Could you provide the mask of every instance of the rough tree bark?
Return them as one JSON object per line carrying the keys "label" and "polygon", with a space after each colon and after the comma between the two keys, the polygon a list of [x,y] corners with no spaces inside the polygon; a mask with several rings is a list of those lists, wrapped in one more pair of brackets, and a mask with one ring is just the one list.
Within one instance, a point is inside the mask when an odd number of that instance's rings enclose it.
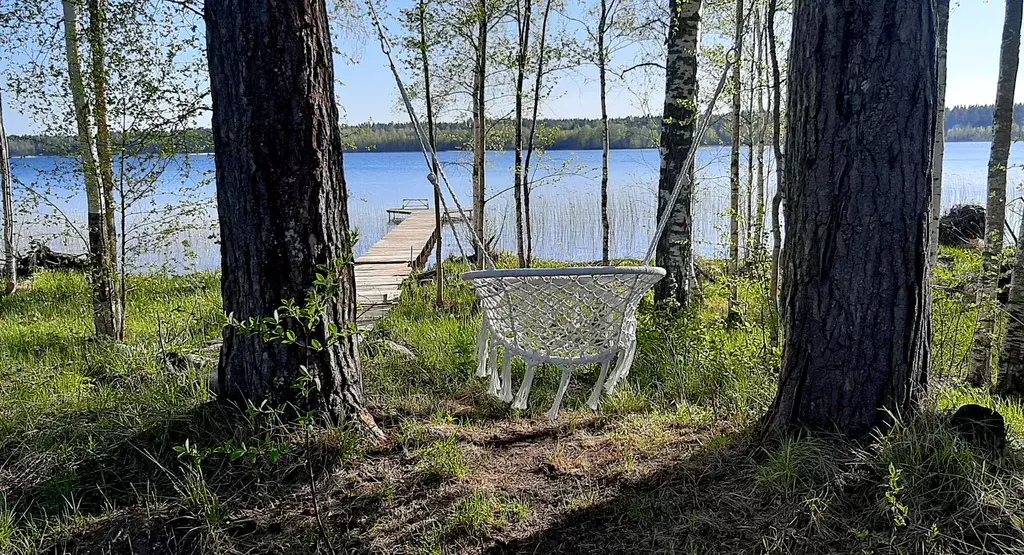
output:
{"label": "rough tree bark", "polygon": [[928,359],[927,218],[931,191],[930,164],[937,92],[935,25],[931,0],[818,0],[794,3],[794,27],[790,59],[786,176],[787,229],[784,252],[785,342],[779,391],[766,420],[771,429],[784,430],[796,426],[860,437],[887,423],[887,411],[905,415],[917,407],[926,383]]}
{"label": "rough tree bark", "polygon": [[[271,316],[286,298],[302,302],[313,287],[318,268],[346,258],[350,251],[349,221],[327,11],[324,0],[205,0],[205,10],[213,115],[218,207],[221,232],[223,310],[241,320]],[[220,393],[228,399],[293,403],[302,409],[320,410],[338,421],[369,418],[363,407],[360,365],[356,336],[346,335],[335,343],[325,342],[326,330],[317,328],[313,333],[325,348],[315,353],[296,345],[282,345],[226,326],[219,367]],[[339,293],[325,308],[327,320],[342,329],[355,320],[354,278],[350,263],[339,267]],[[319,392],[310,396],[308,404],[294,387],[302,365],[319,381]]]}
{"label": "rough tree bark", "polygon": [[994,131],[988,170],[988,184],[986,218],[986,236],[978,298],[979,306],[979,316],[971,352],[971,366],[966,377],[969,384],[979,387],[989,386],[992,379],[994,328],[998,310],[996,296],[996,290],[1003,246],[1003,228],[1005,224],[1005,212],[1008,162],[1012,136],[1015,87],[1018,70],[1022,17],[1024,10],[1024,0],[1007,0],[1001,48],[994,117]]}
{"label": "rough tree bark", "polygon": [[108,236],[112,230],[107,225],[107,203],[103,192],[99,173],[97,148],[92,109],[86,87],[80,50],[79,19],[77,6],[74,1],[64,0],[62,4],[66,51],[77,130],[77,138],[82,162],[88,209],[88,216],[91,290],[94,313],[94,324],[97,336],[117,340],[120,318],[119,303],[116,291],[116,269],[111,263],[114,259],[107,252],[112,244]]}
{"label": "rough tree bark", "polygon": [[947,83],[947,61],[948,27],[950,8],[950,0],[934,0],[935,4],[937,33],[938,81],[938,99],[936,128],[933,145],[932,168],[932,198],[929,219],[929,261],[933,269],[937,265],[939,246],[938,237],[942,206],[942,192],[945,140],[945,102]]}
{"label": "rough tree bark", "polygon": [[14,241],[13,192],[13,177],[10,165],[10,155],[7,137],[4,124],[2,91],[0,91],[0,208],[2,208],[3,243],[4,254],[3,271],[0,275],[0,293],[7,294],[13,293],[17,287],[17,265]]}
{"label": "rough tree bark", "polygon": [[[106,254],[108,258],[105,263],[114,273],[118,271],[118,244],[115,214],[114,190],[115,186],[108,117],[106,52],[105,43],[106,0],[88,0],[89,26],[88,30],[91,66],[91,75],[94,110],[95,136],[100,192],[103,198],[105,234],[107,241]],[[116,279],[112,281],[114,287],[112,305],[115,328],[115,338],[119,340],[124,338],[124,306],[119,283]]]}
{"label": "rough tree bark", "polygon": [[600,87],[600,97],[602,132],[602,167],[600,208],[602,229],[602,265],[610,265],[610,222],[608,210],[609,201],[608,196],[610,165],[610,134],[607,107],[607,77],[608,53],[606,47],[607,34],[609,30],[610,17],[608,0],[601,0],[601,8],[597,36],[597,57]]}
{"label": "rough tree bark", "polygon": [[[736,0],[734,45],[736,62],[733,68],[732,85],[731,163],[730,168],[730,227],[729,242],[730,272],[734,279],[738,276],[740,260],[740,198],[741,194],[740,171],[741,123],[742,102],[741,85],[744,28],[744,0]],[[729,306],[730,322],[738,316],[739,290],[737,284],[732,285]]]}
{"label": "rough tree bark", "polygon": [[[697,115],[698,87],[698,54],[702,5],[701,0],[671,0],[667,48],[665,102],[661,133],[661,163],[656,221],[660,221],[667,211],[671,213],[664,233],[657,246],[656,255],[657,264],[666,270],[667,275],[655,288],[655,299],[660,302],[672,300],[682,308],[689,306],[695,284],[694,269],[692,201],[693,199],[694,165],[684,166],[688,154],[693,144]],[[681,173],[684,177],[683,189],[674,206],[669,206],[672,194]]]}

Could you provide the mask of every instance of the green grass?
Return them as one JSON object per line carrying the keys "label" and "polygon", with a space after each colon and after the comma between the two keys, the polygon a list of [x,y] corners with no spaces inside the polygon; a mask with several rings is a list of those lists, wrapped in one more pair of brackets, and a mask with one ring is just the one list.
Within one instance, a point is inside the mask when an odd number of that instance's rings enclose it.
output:
{"label": "green grass", "polygon": [[463,499],[456,505],[448,523],[450,528],[459,531],[465,531],[473,534],[482,535],[490,534],[497,530],[525,519],[529,513],[529,507],[519,502],[500,495],[493,495],[482,492],[475,492],[471,495]]}
{"label": "green grass", "polygon": [[419,461],[417,468],[423,475],[430,478],[445,479],[456,479],[465,477],[470,472],[470,464],[458,443],[456,437],[453,435],[445,439],[434,443],[424,448],[417,453]]}
{"label": "green grass", "polygon": [[[434,285],[408,286],[399,305],[362,340],[366,397],[394,445],[378,446],[352,430],[318,424],[309,435],[268,407],[240,409],[213,404],[205,386],[215,364],[222,321],[217,275],[131,278],[126,342],[115,344],[92,340],[90,300],[82,275],[39,273],[16,294],[0,301],[0,553],[31,554],[108,527],[130,528],[151,517],[189,540],[180,551],[314,553],[320,540],[308,508],[310,471],[322,495],[335,544],[351,551],[471,552],[513,529],[542,537],[578,522],[606,523],[581,535],[599,537],[595,553],[682,537],[689,539],[664,551],[943,553],[1006,552],[1024,544],[1024,468],[1018,442],[1024,437],[1024,408],[1018,400],[998,398],[961,384],[977,311],[973,290],[980,257],[971,251],[943,251],[933,307],[936,319],[931,390],[919,415],[863,443],[849,444],[836,438],[811,435],[758,443],[752,431],[774,396],[781,354],[772,340],[763,265],[753,265],[735,283],[712,263],[698,303],[684,313],[661,311],[647,298],[639,310],[638,357],[626,383],[595,414],[584,406],[597,369],[580,369],[567,396],[565,416],[549,430],[543,418],[558,385],[558,369],[539,367],[528,411],[516,412],[486,395],[486,383],[473,377],[480,315],[472,289],[458,277],[465,267],[446,265],[445,307],[434,307]],[[947,428],[945,416],[967,402],[999,409],[1008,422],[1012,445],[1002,462],[990,462]],[[727,301],[733,282],[741,291],[739,324],[726,325]],[[396,532],[414,511],[412,521],[438,517],[404,535]],[[272,506],[276,533],[257,520]],[[517,361],[513,368],[518,380],[525,368]]]}

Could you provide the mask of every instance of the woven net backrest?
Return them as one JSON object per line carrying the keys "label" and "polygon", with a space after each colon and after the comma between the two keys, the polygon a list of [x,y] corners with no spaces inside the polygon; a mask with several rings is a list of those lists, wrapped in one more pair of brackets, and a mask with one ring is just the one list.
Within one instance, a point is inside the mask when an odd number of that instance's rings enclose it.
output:
{"label": "woven net backrest", "polygon": [[477,290],[492,337],[514,354],[535,362],[561,364],[586,364],[610,360],[636,333],[636,309],[642,298],[663,275],[657,268],[608,268],[577,273],[559,273],[502,271],[469,273],[465,276]]}

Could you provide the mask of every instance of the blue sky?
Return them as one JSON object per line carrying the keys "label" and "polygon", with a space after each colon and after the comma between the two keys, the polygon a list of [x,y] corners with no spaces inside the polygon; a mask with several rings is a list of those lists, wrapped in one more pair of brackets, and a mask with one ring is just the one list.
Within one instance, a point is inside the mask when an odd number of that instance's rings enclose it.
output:
{"label": "blue sky", "polygon": [[[991,103],[994,98],[1004,4],[1001,0],[954,0],[950,24],[947,105]],[[348,45],[360,52],[358,64],[338,63],[336,76],[344,84],[339,90],[339,99],[345,110],[346,123],[404,121],[404,114],[397,105],[397,93],[385,59],[373,41],[356,46]],[[585,73],[563,78],[558,97],[546,106],[544,115],[548,117],[596,117],[599,113],[597,84]],[[622,88],[617,86],[611,93],[609,101],[610,114],[614,117],[645,113],[635,96]],[[12,98],[5,97],[5,113],[8,134],[30,134],[35,128],[29,119],[17,112]],[[1024,101],[1024,70],[1018,77],[1018,102]],[[200,123],[208,126],[208,116]]]}

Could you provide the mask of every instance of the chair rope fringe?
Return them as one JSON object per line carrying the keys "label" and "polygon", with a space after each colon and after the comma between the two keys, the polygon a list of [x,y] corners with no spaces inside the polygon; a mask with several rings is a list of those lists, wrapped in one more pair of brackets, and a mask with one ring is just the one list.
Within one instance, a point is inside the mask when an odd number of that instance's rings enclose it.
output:
{"label": "chair rope fringe", "polygon": [[[512,409],[519,410],[526,410],[537,367],[546,361],[523,355],[515,355],[507,348],[500,348],[485,324],[478,340],[477,354],[480,361],[476,374],[480,378],[489,378],[490,382],[488,393],[506,403],[512,403]],[[600,371],[587,402],[587,406],[595,411],[599,408],[602,390],[608,395],[614,394],[617,387],[626,377],[636,355],[636,344],[635,339],[614,354],[614,368],[610,359],[600,363]],[[557,419],[574,370],[579,369],[581,365],[554,364],[562,373],[560,382],[553,405],[546,414],[552,420]],[[521,358],[526,366],[523,378],[517,391],[513,394],[514,384],[512,368],[514,358]]]}
{"label": "chair rope fringe", "polygon": [[[599,407],[602,390],[611,395],[627,375],[636,355],[637,309],[642,299],[665,274],[664,270],[654,267],[548,269],[546,270],[497,270],[466,273],[464,277],[475,289],[480,300],[483,314],[481,330],[476,347],[478,364],[476,376],[490,379],[488,392],[519,410],[526,409],[537,367],[543,364],[557,367],[563,373],[554,402],[548,413],[549,418],[557,418],[574,372],[586,367],[598,366],[600,372],[586,403],[594,411]],[[513,382],[513,358],[520,358],[527,367],[517,392]]]}

